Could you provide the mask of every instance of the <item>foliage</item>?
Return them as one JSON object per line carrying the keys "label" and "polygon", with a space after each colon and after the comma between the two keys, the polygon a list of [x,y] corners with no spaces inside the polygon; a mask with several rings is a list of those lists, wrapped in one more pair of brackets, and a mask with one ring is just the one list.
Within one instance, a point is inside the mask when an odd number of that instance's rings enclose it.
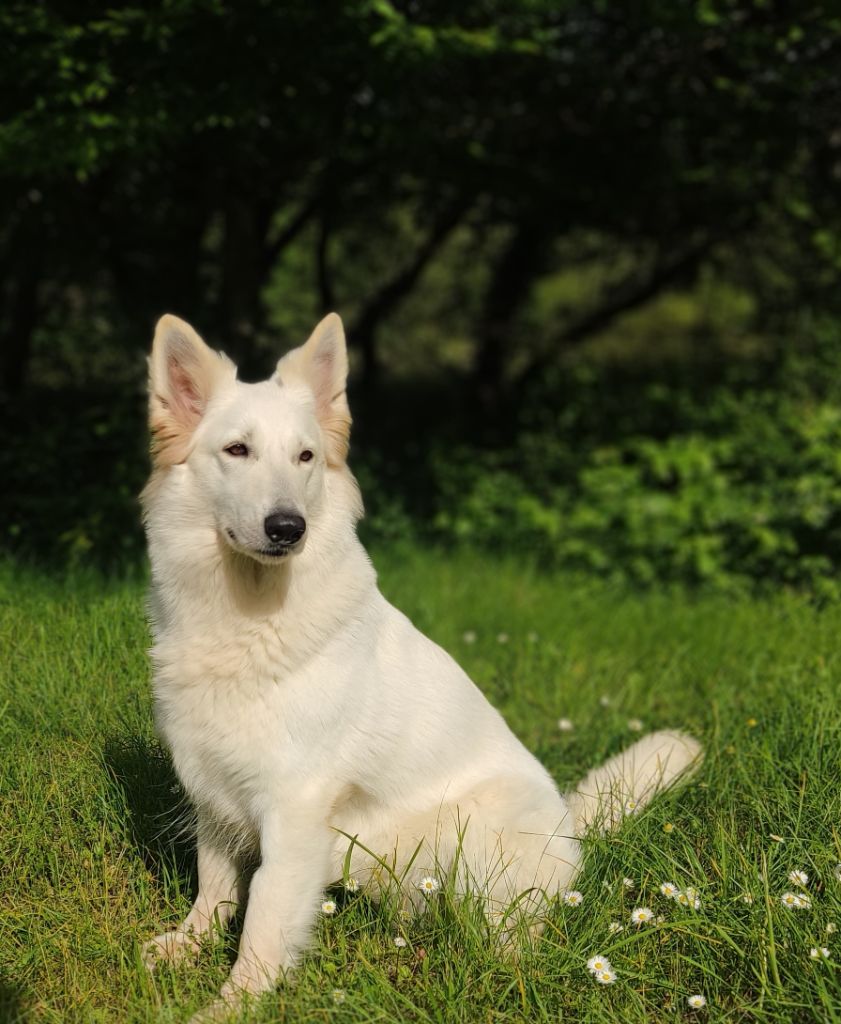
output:
{"label": "foliage", "polygon": [[519,546],[551,562],[645,583],[667,580],[724,585],[745,581],[771,586],[786,584],[811,587],[824,596],[841,596],[835,577],[839,560],[841,489],[841,409],[836,405],[820,406],[804,417],[802,406],[779,401],[773,393],[760,393],[743,403],[725,394],[711,413],[724,414],[732,401],[734,416],[724,437],[688,433],[662,440],[635,436],[615,446],[594,448],[581,458],[566,481],[553,480],[549,467],[541,466],[543,477],[511,471],[510,465],[534,462],[535,449],[551,458],[553,440],[542,435],[524,435],[521,446],[509,452],[448,465],[436,524],[446,536],[499,548]]}
{"label": "foliage", "polygon": [[[194,319],[209,341],[237,357],[244,380],[264,371],[279,348],[299,341],[321,311],[338,306],[348,325],[357,382],[354,460],[369,505],[368,535],[521,549],[548,563],[646,582],[672,580],[726,587],[757,581],[832,594],[838,556],[837,392],[814,379],[838,370],[841,243],[839,97],[841,22],[832,4],[785,5],[751,0],[644,0],[633,5],[546,0],[445,2],[157,0],[149,4],[4,4],[0,15],[0,398],[2,504],[0,547],[56,564],[126,564],[142,551],[135,497],[143,483],[142,363],[155,317],[168,309]],[[739,299],[704,325],[683,324],[679,340],[693,349],[686,373],[694,373],[707,346],[728,365],[692,381],[657,369],[674,339],[659,325],[621,369],[601,366],[586,347],[593,338],[631,352],[626,316],[677,290],[696,309],[701,284]],[[831,325],[815,356],[807,316]],[[735,337],[754,344],[747,360],[727,344]],[[441,397],[442,367],[460,388]]]}
{"label": "foliage", "polygon": [[[363,895],[336,894],[339,911],[322,922],[293,985],[283,986],[249,1015],[251,1021],[428,1022],[646,1022],[683,1015],[689,994],[705,994],[710,1019],[752,1019],[760,1022],[834,1020],[841,997],[838,936],[824,929],[841,921],[838,838],[841,725],[837,700],[839,608],[816,609],[789,597],[753,601],[719,596],[686,602],[671,592],[633,594],[560,575],[532,575],[517,557],[441,556],[425,548],[381,549],[373,555],[387,595],[456,656],[563,788],[638,736],[629,725],[689,728],[706,744],[706,762],[691,786],[658,800],[612,837],[587,841],[581,907],[555,907],[538,948],[517,960],[499,955],[471,910],[441,893],[423,916],[406,922],[390,903],[377,907]],[[195,892],[194,856],[181,791],[154,736],[149,695],[142,583],[112,583],[76,572],[63,585],[0,566],[0,781],[0,1015],[5,1021],[69,1022],[185,1020],[218,990],[233,953],[235,938],[205,947],[197,965],[145,974],[138,943],[182,918]],[[811,911],[786,910],[779,900],[794,869],[808,872]],[[658,892],[664,880],[698,888],[701,907],[686,911]],[[597,952],[609,956],[619,976],[613,986],[597,987],[584,965]],[[629,927],[630,910],[643,903],[664,919],[640,929]],[[812,962],[809,949],[828,946],[831,962]],[[572,732],[558,732],[558,716],[573,720]],[[610,921],[625,927],[611,936]]]}
{"label": "foliage", "polygon": [[121,569],[140,563],[143,551],[138,498],[146,473],[144,402],[138,394],[134,401],[114,401],[114,395],[71,392],[38,396],[0,410],[0,425],[4,436],[15,440],[0,450],[0,473],[5,485],[0,511],[3,549],[25,559],[56,568],[91,565]]}
{"label": "foliage", "polygon": [[[272,3],[261,0],[158,0],[149,4],[4,4],[0,16],[0,155],[2,388],[18,392],[32,371],[31,360],[71,326],[90,357],[91,325],[103,325],[111,348],[129,352],[145,345],[152,319],[168,307],[200,321],[214,340],[251,368],[265,349],[267,323],[294,328],[271,284],[292,265],[300,270],[302,293],[313,313],[335,305],[352,312],[350,335],[372,377],[381,358],[377,336],[456,236],[468,242],[460,264],[472,264],[471,356],[487,402],[495,403],[519,360],[552,365],[559,349],[708,264],[767,296],[781,277],[796,297],[820,309],[838,308],[833,282],[839,258],[837,101],[841,23],[830,3],[794,8],[751,0],[647,0],[630,6],[548,0],[394,3],[384,0]],[[517,330],[534,288],[544,276],[575,265],[583,253],[606,267],[609,288],[572,308],[557,329]],[[458,285],[448,283],[438,304],[464,317]],[[429,319],[406,344],[429,337]]]}
{"label": "foliage", "polygon": [[[491,551],[521,551],[549,564],[647,584],[668,581],[717,586],[803,587],[824,598],[841,596],[837,575],[841,554],[841,352],[834,328],[808,356],[791,353],[776,367],[754,363],[735,367],[717,384],[636,378],[612,394],[608,372],[584,365],[570,372],[566,388],[533,402],[526,401],[516,435],[492,448],[437,445],[430,454],[429,474],[437,497],[426,521],[415,521],[417,534],[430,540],[479,545]],[[386,537],[405,527],[393,507],[378,511],[375,497],[372,530]]]}
{"label": "foliage", "polygon": [[[506,411],[499,430],[482,435],[457,389],[448,393],[442,383],[392,385],[384,394],[351,396],[356,419],[350,463],[360,481],[368,513],[361,526],[365,541],[415,540],[436,547],[472,546],[492,553],[517,551],[525,560],[642,584],[678,583],[722,589],[794,587],[824,599],[841,597],[837,576],[841,557],[841,342],[834,324],[805,326],[800,348],[785,346],[778,358],[683,363],[657,369],[615,365],[591,355],[567,366],[558,381],[549,379]],[[10,408],[0,427],[17,442],[0,450],[0,472],[7,489],[0,511],[0,547],[49,565],[125,567],[143,560],[137,499],[147,471],[143,398],[115,404],[113,397],[69,392]],[[436,431],[425,428],[432,413]]]}

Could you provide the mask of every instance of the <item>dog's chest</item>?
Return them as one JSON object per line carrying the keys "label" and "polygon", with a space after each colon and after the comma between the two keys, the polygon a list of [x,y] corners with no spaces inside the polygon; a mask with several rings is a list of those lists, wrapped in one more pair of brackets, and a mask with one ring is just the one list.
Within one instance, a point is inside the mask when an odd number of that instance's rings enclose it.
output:
{"label": "dog's chest", "polygon": [[264,808],[277,790],[289,785],[300,757],[295,737],[301,732],[301,724],[289,721],[296,716],[294,693],[298,686],[295,673],[288,670],[288,652],[278,637],[265,629],[259,637],[220,635],[170,646],[164,639],[155,650],[156,673],[155,686],[157,725],[172,753],[177,772],[193,801],[211,810],[214,816],[239,826],[255,827]]}

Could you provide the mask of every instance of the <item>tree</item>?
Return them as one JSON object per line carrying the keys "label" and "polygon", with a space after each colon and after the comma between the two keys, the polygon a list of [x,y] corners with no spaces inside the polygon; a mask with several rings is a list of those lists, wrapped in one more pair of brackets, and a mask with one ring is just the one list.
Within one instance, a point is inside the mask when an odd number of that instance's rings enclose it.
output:
{"label": "tree", "polygon": [[[632,6],[534,0],[473,0],[456,6],[437,0],[328,0],[324,3],[208,0],[160,0],[152,5],[8,4],[0,12],[0,140],[3,381],[7,390],[21,386],[35,330],[66,310],[68,289],[130,346],[145,344],[152,319],[165,306],[209,324],[211,338],[234,352],[247,368],[256,363],[266,323],[265,286],[291,246],[309,255],[307,287],[316,308],[335,302],[351,311],[351,342],[360,348],[370,378],[378,368],[378,333],[460,229],[494,240],[479,252],[486,284],[475,305],[475,376],[489,408],[511,382],[510,351],[527,373],[539,373],[560,351],[714,259],[731,273],[745,272],[759,235],[785,235],[788,276],[807,246],[811,262],[838,266],[838,114],[841,23],[828,4],[787,5],[749,0],[645,0]],[[617,252],[636,254],[628,270],[592,307],[574,309],[560,331],[524,341],[521,318],[537,280],[560,269],[573,239],[585,238],[607,266]]]}

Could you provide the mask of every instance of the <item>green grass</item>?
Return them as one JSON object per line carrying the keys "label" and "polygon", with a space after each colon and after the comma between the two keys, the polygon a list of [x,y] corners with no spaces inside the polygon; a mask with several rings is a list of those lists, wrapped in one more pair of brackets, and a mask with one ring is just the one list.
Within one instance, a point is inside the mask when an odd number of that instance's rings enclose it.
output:
{"label": "green grass", "polygon": [[[338,915],[324,919],[295,984],[281,988],[252,1011],[251,1021],[434,1022],[732,1020],[841,1021],[841,933],[826,936],[825,925],[841,921],[841,884],[832,873],[841,856],[841,658],[841,607],[816,610],[792,597],[759,601],[617,591],[476,556],[389,551],[376,556],[386,594],[456,656],[563,787],[632,738],[627,720],[639,717],[647,727],[681,726],[704,738],[706,763],[691,785],[661,798],[611,837],[588,840],[580,908],[556,907],[538,948],[516,960],[499,958],[469,910],[439,895],[424,916],[409,922],[361,897],[340,897]],[[204,950],[199,963],[147,976],[139,963],[138,943],[184,916],[196,883],[191,843],[179,826],[183,810],[176,781],[153,735],[142,583],[107,584],[78,576],[63,585],[8,567],[0,578],[0,1021],[184,1021],[218,990],[235,950],[232,937]],[[809,872],[812,910],[786,910],[779,900],[795,867]],[[701,910],[683,910],[656,891],[665,879],[700,890]],[[608,955],[619,975],[612,987],[597,986],[583,965],[594,952]],[[627,919],[634,905],[651,906],[663,923],[632,929]],[[685,998],[696,992],[708,997],[707,1011],[689,1012]],[[829,945],[832,962],[813,963],[808,949]],[[572,733],[557,730],[561,715],[575,721]],[[611,920],[626,925],[616,936],[607,932]],[[406,949],[394,947],[397,933],[409,940]]]}

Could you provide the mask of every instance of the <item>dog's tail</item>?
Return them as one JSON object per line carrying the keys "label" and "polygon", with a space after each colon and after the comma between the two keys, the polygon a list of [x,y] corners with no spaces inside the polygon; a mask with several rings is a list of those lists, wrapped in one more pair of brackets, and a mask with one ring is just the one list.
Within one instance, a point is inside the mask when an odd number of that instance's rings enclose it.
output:
{"label": "dog's tail", "polygon": [[573,817],[575,834],[580,835],[591,826],[605,832],[617,828],[625,817],[637,811],[654,797],[701,763],[702,749],[698,741],[685,733],[663,731],[650,734],[590,772],[566,798]]}

